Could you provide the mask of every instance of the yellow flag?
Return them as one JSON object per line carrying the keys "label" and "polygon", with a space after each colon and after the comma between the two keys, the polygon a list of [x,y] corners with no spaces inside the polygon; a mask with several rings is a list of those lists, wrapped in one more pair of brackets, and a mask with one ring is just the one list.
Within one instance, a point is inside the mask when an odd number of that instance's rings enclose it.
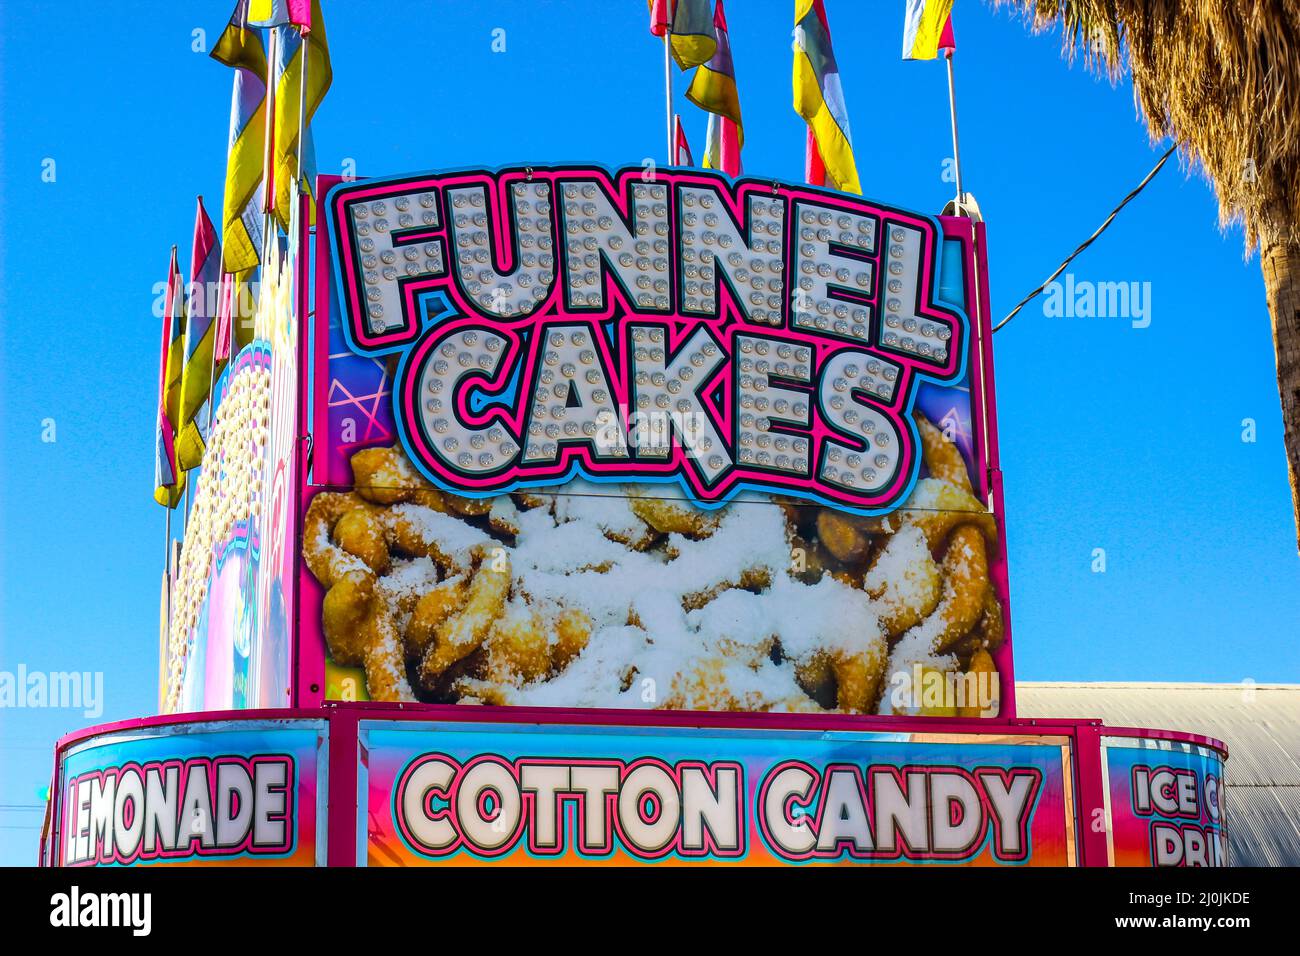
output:
{"label": "yellow flag", "polygon": [[210,54],[213,58],[235,70],[222,218],[223,271],[238,275],[255,268],[260,260],[262,234],[263,200],[262,187],[265,156],[265,125],[267,61],[260,30],[244,25],[241,2]]}
{"label": "yellow flag", "polygon": [[[331,85],[332,73],[324,21],[318,0],[312,0],[312,30],[305,38],[289,28],[281,28],[277,41],[277,68],[274,105],[275,187],[275,212],[282,228],[288,228],[292,188],[298,169],[300,110],[302,103],[302,60],[304,47],[307,55],[306,119],[301,128],[307,132],[313,115]],[[312,187],[310,150],[309,144],[302,165],[308,193]]]}

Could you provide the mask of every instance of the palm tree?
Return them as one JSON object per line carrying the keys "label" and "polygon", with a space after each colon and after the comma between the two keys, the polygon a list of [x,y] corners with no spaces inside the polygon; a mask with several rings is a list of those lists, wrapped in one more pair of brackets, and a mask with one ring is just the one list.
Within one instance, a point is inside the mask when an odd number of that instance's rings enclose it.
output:
{"label": "palm tree", "polygon": [[996,7],[1017,7],[1037,33],[1060,25],[1068,61],[1082,53],[1085,62],[1115,79],[1128,71],[1140,109],[1153,139],[1173,138],[1186,162],[1202,169],[1217,192],[1221,226],[1238,223],[1244,227],[1248,255],[1258,247],[1272,326],[1293,507],[1300,536],[1300,0],[986,0]]}

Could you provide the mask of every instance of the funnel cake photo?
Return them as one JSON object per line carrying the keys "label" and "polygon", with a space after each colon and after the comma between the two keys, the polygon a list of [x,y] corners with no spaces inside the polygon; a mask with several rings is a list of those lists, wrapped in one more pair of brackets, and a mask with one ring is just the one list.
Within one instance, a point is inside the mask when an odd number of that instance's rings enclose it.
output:
{"label": "funnel cake photo", "polygon": [[[336,665],[362,668],[371,700],[538,706],[988,716],[996,714],[997,674],[992,655],[1003,640],[1003,610],[989,581],[989,548],[997,541],[996,521],[974,494],[960,451],[933,423],[917,414],[926,472],[901,510],[869,518],[790,499],[744,494],[714,511],[695,507],[671,485],[601,485],[582,480],[485,499],[465,498],[440,490],[423,478],[398,447],[370,447],[352,454],[353,491],[321,491],[310,501],[303,528],[303,558],[324,591],[320,623],[330,656]],[[899,706],[889,687],[915,674],[953,680],[982,675],[994,689],[992,714],[977,706]]]}

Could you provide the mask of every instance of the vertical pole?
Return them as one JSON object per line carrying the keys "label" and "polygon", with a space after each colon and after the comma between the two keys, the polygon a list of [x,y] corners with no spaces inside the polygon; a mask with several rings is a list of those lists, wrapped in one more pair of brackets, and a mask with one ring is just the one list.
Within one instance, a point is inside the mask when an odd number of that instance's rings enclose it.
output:
{"label": "vertical pole", "polygon": [[985,472],[981,485],[986,505],[992,510],[996,502],[997,509],[1001,511],[1000,488],[995,487],[997,466],[992,457],[993,442],[990,433],[991,423],[989,394],[993,386],[990,380],[987,361],[991,354],[987,337],[991,334],[988,327],[986,256],[982,223],[972,222],[972,246],[975,275],[973,311],[977,331],[976,356],[979,390],[979,427],[982,456]]}
{"label": "vertical pole", "polygon": [[170,696],[170,688],[165,687],[165,681],[170,675],[170,635],[172,611],[172,571],[171,516],[172,510],[169,506],[166,510],[165,533],[165,555],[164,572],[165,588],[162,663],[164,675],[163,680],[164,686],[159,690],[164,704]]}
{"label": "vertical pole", "polygon": [[[300,85],[298,109],[299,111],[297,141],[296,170],[294,188],[291,199],[295,219],[301,216],[303,204],[300,200],[302,193],[304,155],[306,146],[305,138],[307,130],[306,110],[309,49],[309,35],[301,34],[300,56],[301,60]],[[293,261],[299,255],[300,223],[295,223],[299,228],[290,227],[288,239]]]}
{"label": "vertical pole", "polygon": [[[210,367],[210,376],[204,437],[205,445],[210,438],[213,414],[215,379],[215,370],[216,360],[214,355]],[[216,330],[214,328],[214,345],[215,343],[215,334]]]}
{"label": "vertical pole", "polygon": [[[204,430],[202,436],[205,446],[206,456],[206,445],[210,438],[213,413],[216,355],[216,341],[220,331],[220,319],[222,307],[222,285],[221,280],[222,272],[219,261],[217,270],[218,278],[217,297],[215,311],[208,317],[212,334],[212,348],[210,352],[209,386]],[[208,291],[205,287],[201,292],[206,310],[209,303]],[[198,202],[203,203],[201,194]]]}
{"label": "vertical pole", "polygon": [[301,63],[298,130],[297,153],[297,164],[295,184],[300,187],[303,169],[303,156],[305,145],[306,117],[305,113],[309,47],[309,35],[303,34],[301,38]]}
{"label": "vertical pole", "polygon": [[[182,343],[188,339],[190,326],[192,319],[189,297],[189,289],[192,289],[192,285],[187,288],[182,282],[177,295],[183,297],[185,304],[185,321],[182,336]],[[184,517],[184,531],[188,531],[188,524],[191,506],[192,492],[192,485],[188,469],[185,473]],[[182,389],[181,406],[184,406],[184,384],[183,371],[186,360],[185,351],[182,347]],[[190,283],[194,282],[195,277],[191,275]],[[173,315],[177,307],[173,306]],[[177,459],[177,469],[179,472],[179,464]],[[180,429],[184,429],[183,422]]]}
{"label": "vertical pole", "polygon": [[[206,461],[206,446],[211,441],[212,430],[213,410],[215,402],[215,368],[216,364],[215,349],[215,343],[216,337],[219,332],[221,305],[219,301],[221,297],[219,279],[217,312],[214,318],[213,333],[213,350],[210,362],[210,368],[208,397],[206,403],[205,425],[202,437],[205,445],[204,460],[200,463],[200,467],[205,467]],[[187,497],[190,484],[187,479]],[[187,501],[187,523],[188,521],[188,499]],[[233,326],[231,333],[233,338]]]}
{"label": "vertical pole", "polygon": [[948,49],[944,51],[947,64],[948,85],[950,102],[950,114],[954,156],[957,197],[956,211],[958,215],[964,214],[962,208],[965,196],[962,177],[957,114],[955,98],[955,83],[953,59],[954,50]]}
{"label": "vertical pole", "polygon": [[276,66],[279,54],[278,47],[279,27],[272,27],[267,66],[267,93],[266,97],[263,172],[264,204],[263,217],[263,239],[260,261],[265,264],[267,258],[275,206],[274,161],[274,126]]}
{"label": "vertical pole", "polygon": [[[181,288],[185,303],[185,328],[183,334],[182,341],[187,343],[189,338],[191,325],[193,321],[193,310],[190,300],[196,277],[191,273],[190,282],[188,286],[182,283]],[[193,484],[190,480],[190,473],[187,469],[186,475],[185,498],[184,507],[185,529],[187,531],[192,501],[192,488]],[[189,356],[184,355],[188,349],[182,348],[182,372]],[[184,378],[182,373],[182,393],[181,405],[184,406]],[[198,195],[198,201],[201,208],[202,202],[202,196]],[[184,422],[180,427],[184,430]]]}
{"label": "vertical pole", "polygon": [[667,142],[667,163],[670,167],[675,164],[673,128],[673,89],[671,67],[671,27],[664,32],[664,71]]}

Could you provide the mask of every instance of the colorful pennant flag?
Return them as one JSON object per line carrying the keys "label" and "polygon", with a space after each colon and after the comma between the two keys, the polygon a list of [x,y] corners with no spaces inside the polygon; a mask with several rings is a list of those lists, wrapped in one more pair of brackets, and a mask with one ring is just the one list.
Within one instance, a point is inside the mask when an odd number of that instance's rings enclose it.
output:
{"label": "colorful pennant flag", "polygon": [[211,52],[213,58],[235,70],[233,88],[224,199],[222,208],[223,270],[240,275],[259,265],[263,234],[264,199],[263,188],[267,60],[260,31],[245,26],[248,0],[239,0],[228,24]]}
{"label": "colorful pennant flag", "polygon": [[175,508],[183,496],[186,476],[177,466],[175,447],[181,396],[184,337],[184,309],[183,290],[176,249],[172,248],[163,311],[155,471],[155,501],[168,508]]}
{"label": "colorful pennant flag", "polygon": [[851,140],[850,127],[837,65],[831,43],[830,32],[822,0],[795,0],[794,57],[793,78],[794,108],[808,123],[807,158],[807,181],[814,185],[824,185],[828,180],[836,189],[861,194]]}
{"label": "colorful pennant flag", "polygon": [[680,166],[694,166],[694,161],[684,130],[680,114],[674,114],[674,164]]}
{"label": "colorful pennant flag", "polygon": [[[277,42],[274,118],[275,167],[272,180],[275,191],[275,214],[282,228],[288,228],[294,193],[293,186],[298,172],[299,122],[302,82],[302,53],[305,38],[292,31],[282,31]],[[333,81],[325,27],[318,0],[311,0],[311,31],[306,45],[307,59],[306,119],[302,125],[306,140],[302,166],[308,194],[314,187],[314,158],[310,135],[310,121]]]}
{"label": "colorful pennant flag", "polygon": [[653,35],[661,37],[671,31],[671,49],[673,57],[680,69],[686,70],[707,62],[716,52],[717,41],[714,32],[708,0],[648,0],[650,11],[650,30]]}
{"label": "colorful pennant flag", "polygon": [[736,133],[737,127],[729,118],[716,114],[710,113],[706,130],[706,143],[700,164],[702,168],[719,170],[733,177],[739,176],[743,170],[740,154],[740,147]]}
{"label": "colorful pennant flag", "polygon": [[723,3],[717,0],[713,21],[717,47],[712,59],[698,67],[686,95],[691,102],[710,113],[707,145],[702,164],[706,168],[720,169],[729,175],[736,176],[742,171],[740,153],[744,141],[740,107]]}
{"label": "colorful pennant flag", "polygon": [[180,411],[180,428],[176,448],[177,463],[182,470],[188,471],[201,463],[205,447],[207,425],[211,415],[204,414],[216,372],[214,349],[216,308],[221,274],[221,246],[214,227],[199,196],[192,251],[188,304],[184,340],[184,362]]}
{"label": "colorful pennant flag", "polygon": [[663,37],[667,31],[672,18],[672,0],[647,0],[649,8],[650,20],[650,31],[653,36]]}
{"label": "colorful pennant flag", "polygon": [[952,48],[950,28],[947,28],[954,0],[907,0],[902,51],[903,59],[935,59],[942,42],[946,27],[948,30],[948,48]]}
{"label": "colorful pennant flag", "polygon": [[955,39],[953,31],[952,18],[950,14],[945,22],[938,44],[938,49],[950,53],[955,50]]}
{"label": "colorful pennant flag", "polygon": [[293,26],[305,33],[310,32],[312,25],[312,6],[309,0],[248,0],[247,25],[260,28],[271,28],[285,26]]}

